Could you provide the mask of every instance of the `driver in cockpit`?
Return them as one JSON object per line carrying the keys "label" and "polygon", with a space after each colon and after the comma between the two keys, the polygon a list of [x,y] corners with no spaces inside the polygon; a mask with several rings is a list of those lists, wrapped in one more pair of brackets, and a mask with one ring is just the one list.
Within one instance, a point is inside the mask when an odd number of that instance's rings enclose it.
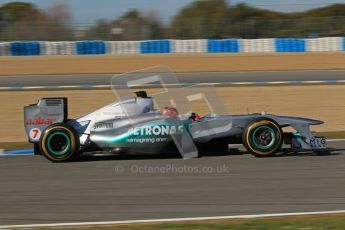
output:
{"label": "driver in cockpit", "polygon": [[166,107],[162,110],[162,114],[164,115],[171,116],[178,116],[179,114],[179,113],[177,109],[173,107]]}
{"label": "driver in cockpit", "polygon": [[[164,115],[171,116],[178,116],[179,114],[178,110],[176,108],[172,107],[166,107],[162,110],[162,114]],[[201,119],[201,117],[196,113],[192,112],[189,118],[190,119],[192,119],[194,121],[200,121]]]}

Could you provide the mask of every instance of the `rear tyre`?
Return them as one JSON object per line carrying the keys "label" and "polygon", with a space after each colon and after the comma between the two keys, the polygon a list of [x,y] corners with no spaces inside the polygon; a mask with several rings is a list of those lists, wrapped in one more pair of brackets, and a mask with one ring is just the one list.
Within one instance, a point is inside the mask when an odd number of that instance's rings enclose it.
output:
{"label": "rear tyre", "polygon": [[59,124],[54,124],[46,128],[46,130],[44,131],[40,141],[40,150],[42,154],[49,160],[53,162],[63,162],[72,161],[76,160],[79,154],[79,140],[77,135],[73,128],[66,124],[58,123]]}
{"label": "rear tyre", "polygon": [[246,148],[250,153],[256,157],[271,157],[275,155],[280,149],[283,143],[284,137],[282,130],[278,124],[274,120],[267,118],[262,118],[253,122],[248,126],[243,134],[243,143]]}

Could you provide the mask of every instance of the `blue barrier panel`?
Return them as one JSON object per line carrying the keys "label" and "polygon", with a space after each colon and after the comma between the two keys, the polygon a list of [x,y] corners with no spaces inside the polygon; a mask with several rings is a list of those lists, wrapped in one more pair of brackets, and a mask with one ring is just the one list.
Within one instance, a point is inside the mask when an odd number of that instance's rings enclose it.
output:
{"label": "blue barrier panel", "polygon": [[34,42],[11,42],[10,45],[10,52],[12,56],[21,56],[36,55],[40,55],[40,43],[36,41],[32,41]]}
{"label": "blue barrier panel", "polygon": [[207,49],[209,53],[229,53],[227,52],[235,53],[239,52],[239,44],[238,40],[233,39],[230,39],[226,40],[208,40],[208,42]]}
{"label": "blue barrier panel", "polygon": [[90,55],[105,54],[106,52],[106,46],[104,41],[77,41],[76,44],[77,50],[77,54],[80,55]]}
{"label": "blue barrier panel", "polygon": [[343,45],[342,43],[343,47],[343,51],[345,51],[345,36],[343,39]]}
{"label": "blue barrier panel", "polygon": [[306,52],[306,47],[305,40],[303,39],[285,38],[277,38],[276,40],[275,38],[276,52]]}
{"label": "blue barrier panel", "polygon": [[145,41],[141,41],[140,44],[140,52],[144,54],[147,53],[170,53],[171,51],[171,44],[170,40],[149,40]]}

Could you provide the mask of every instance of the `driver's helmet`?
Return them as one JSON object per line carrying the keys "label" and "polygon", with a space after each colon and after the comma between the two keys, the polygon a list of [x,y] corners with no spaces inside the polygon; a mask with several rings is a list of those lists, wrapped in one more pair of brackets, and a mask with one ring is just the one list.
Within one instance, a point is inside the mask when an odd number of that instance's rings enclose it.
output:
{"label": "driver's helmet", "polygon": [[179,114],[177,109],[173,107],[166,107],[162,110],[162,114],[164,115],[173,116],[178,116]]}
{"label": "driver's helmet", "polygon": [[190,119],[192,119],[194,121],[200,121],[201,119],[201,117],[196,113],[192,112],[189,118]]}

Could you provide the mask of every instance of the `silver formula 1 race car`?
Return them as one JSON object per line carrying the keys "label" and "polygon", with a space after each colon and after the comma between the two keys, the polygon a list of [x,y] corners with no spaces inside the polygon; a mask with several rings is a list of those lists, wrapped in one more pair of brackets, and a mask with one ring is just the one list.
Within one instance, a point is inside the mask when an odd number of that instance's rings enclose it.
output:
{"label": "silver formula 1 race car", "polygon": [[[30,142],[34,144],[35,154],[40,154],[54,162],[71,161],[86,153],[93,153],[106,152],[110,154],[129,153],[146,153],[153,154],[165,152],[174,149],[179,151],[184,158],[197,157],[199,152],[207,145],[210,149],[224,147],[225,152],[230,143],[243,144],[246,149],[256,157],[267,157],[274,156],[281,148],[284,143],[290,145],[292,150],[297,152],[303,150],[319,151],[326,148],[326,138],[316,137],[315,133],[310,131],[310,125],[321,125],[322,121],[296,117],[282,116],[267,114],[231,115],[212,115],[200,117],[194,114],[179,116],[168,114],[163,114],[159,111],[154,109],[154,99],[147,96],[146,91],[138,91],[135,97],[113,103],[88,114],[75,119],[68,119],[67,98],[43,98],[36,104],[26,106],[24,112],[25,130]],[[291,126],[297,132],[284,133],[281,128]]]}

